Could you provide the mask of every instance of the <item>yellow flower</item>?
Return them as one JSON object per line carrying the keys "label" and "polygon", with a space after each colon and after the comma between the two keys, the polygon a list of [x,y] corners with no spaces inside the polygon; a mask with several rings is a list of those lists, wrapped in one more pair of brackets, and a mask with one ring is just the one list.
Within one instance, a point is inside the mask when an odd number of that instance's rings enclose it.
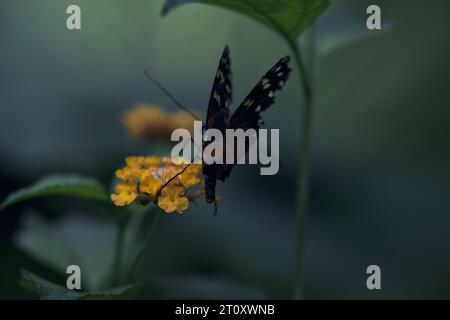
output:
{"label": "yellow flower", "polygon": [[162,190],[161,195],[158,199],[158,206],[163,209],[166,213],[170,213],[176,211],[179,213],[181,213],[188,208],[189,204],[188,198],[184,196],[185,189],[180,186],[174,186],[170,185],[163,189]]}
{"label": "yellow flower", "polygon": [[186,170],[186,171],[181,174],[180,173],[179,179],[180,183],[186,188],[188,188],[200,183],[200,180],[199,175],[201,172],[202,166],[199,164],[191,164]]}
{"label": "yellow flower", "polygon": [[165,132],[166,122],[165,124],[166,116],[164,110],[160,107],[151,105],[139,104],[129,111],[124,115],[122,120],[125,127],[130,133],[132,135],[138,137],[149,137],[153,136],[158,135]]}
{"label": "yellow flower", "polygon": [[163,184],[163,181],[159,179],[155,178],[151,176],[146,176],[141,182],[140,187],[140,191],[146,193],[152,197],[156,197],[156,194]]}
{"label": "yellow flower", "polygon": [[126,158],[126,162],[127,166],[128,166],[141,170],[147,169],[151,167],[155,167],[159,165],[160,163],[160,158],[159,158],[155,156],[149,156],[145,157],[141,156],[130,156]]}
{"label": "yellow flower", "polygon": [[[116,185],[116,194],[111,195],[111,198],[117,207],[127,205],[135,201],[145,203],[152,200],[166,212],[177,212],[181,213],[189,207],[189,201],[195,199],[203,194],[204,188],[202,173],[202,168],[200,164],[190,164],[186,169],[187,163],[186,159],[180,158],[173,161],[170,157],[142,156],[132,156],[125,158],[126,166],[120,169],[116,170],[115,175],[122,181]],[[191,191],[191,187],[200,186],[195,191]]]}
{"label": "yellow flower", "polygon": [[125,159],[127,165],[125,168],[119,169],[115,172],[116,176],[121,180],[124,181],[131,179],[138,179],[142,180],[143,179],[150,174],[153,169],[154,169],[160,164],[161,160],[159,157],[151,156],[146,157],[140,156],[130,156]]}
{"label": "yellow flower", "polygon": [[181,128],[185,128],[193,132],[193,123],[194,119],[188,113],[181,111],[170,113],[164,111],[162,107],[148,104],[139,104],[124,114],[122,121],[125,128],[132,136],[140,138],[145,138],[166,137],[170,135],[174,129]]}
{"label": "yellow flower", "polygon": [[191,132],[193,132],[193,122],[194,120],[191,115],[190,115],[183,111],[177,111],[179,112],[174,112],[169,118],[169,124],[171,128],[183,128],[187,129]]}
{"label": "yellow flower", "polygon": [[160,157],[154,156],[148,156],[144,158],[147,165],[151,167],[153,166],[157,166],[159,165],[161,161]]}
{"label": "yellow flower", "polygon": [[138,174],[138,172],[133,168],[128,166],[117,170],[116,170],[115,174],[117,178],[118,178],[123,181],[125,181],[137,178]]}
{"label": "yellow flower", "polygon": [[127,165],[127,166],[134,167],[139,167],[143,165],[145,161],[145,157],[141,156],[130,156],[126,158],[125,161]]}
{"label": "yellow flower", "polygon": [[138,194],[137,195],[137,191],[136,184],[135,183],[131,181],[132,182],[122,182],[116,185],[115,189],[116,193],[117,194],[112,194],[111,197],[112,201],[114,202],[116,206],[122,206],[127,205],[133,202],[136,198]]}
{"label": "yellow flower", "polygon": [[165,156],[163,158],[162,156],[161,162],[166,165],[172,165],[172,166],[176,164],[172,161],[171,157]]}

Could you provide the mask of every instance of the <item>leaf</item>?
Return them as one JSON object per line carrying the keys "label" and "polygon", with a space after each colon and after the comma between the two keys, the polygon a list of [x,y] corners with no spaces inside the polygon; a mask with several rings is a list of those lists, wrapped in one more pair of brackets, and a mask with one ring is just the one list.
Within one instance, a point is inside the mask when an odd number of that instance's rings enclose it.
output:
{"label": "leaf", "polygon": [[55,227],[46,220],[33,212],[25,213],[23,220],[14,240],[16,246],[38,262],[55,270],[62,274],[69,264],[80,263],[75,258],[71,248],[67,244],[64,236],[59,229]]}
{"label": "leaf", "polygon": [[60,285],[44,279],[26,270],[22,270],[20,284],[25,288],[33,291],[37,291],[41,300],[87,300],[110,299],[124,298],[129,291],[134,288],[134,285],[127,285],[104,291],[94,292],[86,292],[70,290]]}
{"label": "leaf", "polygon": [[295,40],[299,34],[311,25],[317,17],[326,9],[329,4],[329,0],[236,0],[167,0],[163,8],[162,14],[165,15],[179,5],[190,3],[201,3],[214,5],[226,8],[240,13],[246,15],[259,21],[276,31],[286,38],[291,40]]}
{"label": "leaf", "polygon": [[19,202],[35,198],[52,195],[60,195],[75,196],[88,199],[102,201],[109,201],[104,186],[94,179],[77,175],[68,174],[66,175],[53,175],[45,177],[28,187],[15,191],[6,198],[0,206],[0,210]]}
{"label": "leaf", "polygon": [[33,212],[26,214],[14,240],[15,245],[21,250],[36,261],[61,275],[65,275],[67,266],[74,264],[80,266],[83,273],[83,282],[87,290],[99,290],[109,279],[111,266],[113,261],[114,247],[117,232],[115,224],[109,219],[103,219],[87,213],[71,212],[53,221],[48,220]]}
{"label": "leaf", "polygon": [[22,270],[21,275],[21,280],[20,284],[24,287],[29,289],[36,288],[38,293],[41,300],[70,300],[79,299],[83,294],[77,291],[72,291],[65,288],[61,286],[46,280],[26,270]]}
{"label": "leaf", "polygon": [[133,289],[136,289],[135,285],[131,284],[129,285],[125,285],[113,288],[108,290],[95,292],[89,292],[85,293],[81,298],[80,296],[80,300],[101,300],[122,299],[126,299],[131,297],[135,294],[131,291],[136,291]]}

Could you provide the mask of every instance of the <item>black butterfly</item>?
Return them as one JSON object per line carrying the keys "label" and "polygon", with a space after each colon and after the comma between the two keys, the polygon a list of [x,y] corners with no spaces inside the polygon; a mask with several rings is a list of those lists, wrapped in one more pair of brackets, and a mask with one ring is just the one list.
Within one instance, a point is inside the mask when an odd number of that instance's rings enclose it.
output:
{"label": "black butterfly", "polygon": [[[258,130],[262,123],[260,113],[265,110],[274,103],[274,93],[282,88],[288,79],[290,71],[288,64],[289,60],[289,56],[283,57],[267,72],[250,92],[233,114],[229,118],[232,95],[231,72],[230,62],[229,49],[225,46],[217,71],[212,88],[208,106],[206,124],[203,131],[212,128],[220,130],[225,137],[225,129],[253,129]],[[233,167],[233,164],[209,164],[203,163],[203,173],[205,176],[205,196],[208,203],[215,202],[215,189],[217,179],[224,181],[229,175]],[[203,144],[203,149],[212,142],[206,140]]]}

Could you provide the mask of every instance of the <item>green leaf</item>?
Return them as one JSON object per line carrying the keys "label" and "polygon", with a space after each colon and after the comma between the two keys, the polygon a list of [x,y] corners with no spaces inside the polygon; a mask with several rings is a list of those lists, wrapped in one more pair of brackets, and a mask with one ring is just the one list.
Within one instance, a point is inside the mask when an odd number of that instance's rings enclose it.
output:
{"label": "green leaf", "polygon": [[22,201],[45,196],[56,195],[60,195],[75,196],[88,199],[100,201],[108,201],[108,199],[104,186],[94,179],[77,175],[68,174],[66,175],[53,175],[45,177],[41,179],[32,185],[16,191],[9,195],[0,206],[0,210],[14,204]]}
{"label": "green leaf", "polygon": [[54,220],[48,220],[33,212],[30,212],[24,216],[20,227],[14,239],[15,246],[36,261],[61,275],[65,275],[67,266],[74,264],[79,265],[83,272],[83,284],[87,290],[94,291],[101,289],[108,283],[110,275],[110,267],[113,263],[114,245],[117,233],[116,226],[111,219],[101,218],[87,212],[71,212]]}
{"label": "green leaf", "polygon": [[22,270],[21,275],[22,277],[20,282],[21,286],[29,290],[35,291],[38,293],[41,300],[89,300],[110,299],[125,298],[128,293],[134,288],[134,285],[127,285],[100,292],[86,292],[70,290],[60,285],[44,279],[26,270]]}
{"label": "green leaf", "polygon": [[37,289],[37,293],[38,293],[41,300],[70,300],[79,299],[82,295],[82,293],[75,291],[71,291],[59,285],[46,280],[26,270],[22,270],[21,275],[21,279],[20,283],[22,287],[29,289]]}
{"label": "green leaf", "polygon": [[162,14],[165,15],[179,5],[189,3],[201,3],[214,5],[226,8],[240,13],[246,15],[259,21],[276,31],[286,38],[294,41],[300,33],[310,26],[319,15],[326,9],[329,4],[329,0],[234,0],[167,0],[163,8]]}

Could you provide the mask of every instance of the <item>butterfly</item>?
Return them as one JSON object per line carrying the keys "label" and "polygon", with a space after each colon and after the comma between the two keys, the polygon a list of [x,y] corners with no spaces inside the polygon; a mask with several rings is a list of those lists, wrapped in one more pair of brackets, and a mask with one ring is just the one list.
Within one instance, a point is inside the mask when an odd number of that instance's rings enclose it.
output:
{"label": "butterfly", "polygon": [[[226,46],[222,54],[212,87],[207,110],[206,123],[203,128],[203,132],[212,128],[220,130],[224,135],[226,129],[253,129],[258,130],[263,123],[260,114],[273,104],[275,98],[274,94],[284,86],[289,76],[291,70],[289,67],[289,56],[283,57],[262,77],[230,117],[230,107],[232,99],[231,65],[229,48]],[[202,169],[205,179],[205,198],[207,203],[216,203],[216,184],[217,180],[224,181],[230,174],[234,164],[206,164],[204,161]],[[203,141],[203,150],[204,148],[213,141]]]}

